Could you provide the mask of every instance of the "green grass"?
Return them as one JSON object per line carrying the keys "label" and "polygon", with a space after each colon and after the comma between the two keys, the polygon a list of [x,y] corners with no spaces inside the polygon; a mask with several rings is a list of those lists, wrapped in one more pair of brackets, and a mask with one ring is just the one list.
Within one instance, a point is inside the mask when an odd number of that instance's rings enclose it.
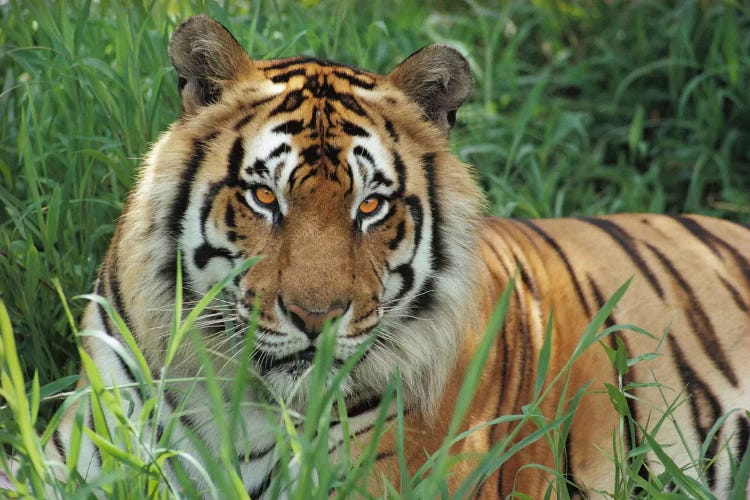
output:
{"label": "green grass", "polygon": [[[461,111],[452,138],[457,156],[476,166],[494,214],[528,217],[601,214],[626,211],[699,212],[745,222],[750,221],[750,8],[743,2],[577,1],[448,2],[261,1],[242,5],[238,2],[112,2],[11,1],[0,7],[0,297],[6,308],[2,364],[9,381],[2,380],[4,405],[0,410],[3,443],[34,449],[33,427],[40,433],[56,420],[61,397],[47,397],[69,387],[80,364],[72,320],[78,321],[85,299],[61,300],[89,292],[143,152],[180,111],[175,78],[167,57],[167,39],[176,25],[191,14],[207,13],[230,28],[254,58],[312,54],[384,73],[424,44],[439,42],[459,47],[469,58],[476,81],[475,93]],[[45,477],[37,454],[30,477]],[[301,449],[312,457],[321,450],[303,440]],[[17,348],[18,365],[9,362]],[[495,459],[503,458],[508,450],[498,450]],[[11,323],[16,347],[10,346]]]}

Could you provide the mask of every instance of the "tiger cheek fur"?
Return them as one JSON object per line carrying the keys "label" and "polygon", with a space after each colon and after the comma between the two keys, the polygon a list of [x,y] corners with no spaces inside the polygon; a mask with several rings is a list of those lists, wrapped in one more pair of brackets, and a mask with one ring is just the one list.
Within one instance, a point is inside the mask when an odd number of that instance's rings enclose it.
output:
{"label": "tiger cheek fur", "polygon": [[[456,113],[473,88],[468,63],[456,50],[434,44],[416,52],[385,77],[312,57],[252,62],[228,31],[202,15],[182,23],[170,42],[170,57],[179,78],[183,114],[154,145],[126,205],[98,279],[96,293],[107,298],[129,328],[155,375],[163,368],[173,314],[179,254],[187,310],[247,257],[263,258],[226,286],[226,295],[195,323],[220,376],[233,377],[237,350],[257,307],[257,330],[250,362],[265,388],[248,388],[247,403],[281,401],[302,412],[309,397],[307,383],[324,324],[334,322],[334,370],[365,346],[366,353],[341,385],[349,417],[348,430],[334,420],[329,431],[329,453],[336,460],[347,432],[366,446],[379,410],[378,403],[391,378],[398,373],[403,399],[404,444],[395,437],[396,410],[387,407],[385,436],[378,443],[371,493],[382,494],[381,474],[398,487],[403,459],[412,475],[425,465],[425,456],[441,448],[462,390],[462,380],[504,288],[514,279],[505,322],[489,351],[460,432],[476,429],[452,449],[469,458],[455,462],[447,486],[452,490],[472,474],[472,457],[482,457],[513,428],[512,424],[486,425],[502,415],[520,414],[533,397],[537,363],[547,334],[552,338],[548,375],[558,373],[575,350],[581,332],[618,287],[632,276],[632,286],[605,324],[635,324],[667,339],[663,342],[622,333],[628,357],[646,356],[662,346],[662,357],[631,367],[627,381],[651,383],[656,373],[662,386],[687,393],[691,399],[675,409],[675,421],[687,422],[684,434],[666,422],[657,437],[664,443],[683,443],[687,449],[668,450],[678,461],[697,454],[715,420],[733,408],[750,408],[750,379],[746,367],[750,352],[750,230],[728,222],[700,217],[627,214],[580,219],[528,220],[481,217],[482,197],[471,169],[450,153],[448,134]],[[572,488],[584,495],[611,488],[619,471],[601,455],[621,423],[602,390],[603,383],[619,383],[604,351],[593,346],[571,373],[570,388],[593,384],[582,400],[561,456],[556,456],[541,438],[473,487],[478,497],[493,498],[522,492],[535,499],[545,494],[551,476],[529,464],[564,468]],[[251,498],[267,498],[282,456],[276,447],[278,430],[265,411],[251,404],[240,408],[243,428],[237,437],[239,472]],[[221,450],[209,392],[199,381],[167,389],[155,435],[175,423],[173,439],[196,457],[192,436],[217,457]],[[137,411],[141,402],[135,374],[110,346],[123,342],[103,308],[92,302],[85,313],[82,327],[109,335],[108,343],[89,336],[83,344],[98,367],[128,393]],[[730,456],[739,461],[750,440],[750,421],[736,412],[708,447],[707,482],[719,497],[729,491]],[[202,373],[199,353],[186,341],[166,375],[188,381]],[[661,394],[638,386],[628,407],[644,426],[664,403]],[[50,455],[64,461],[78,409],[68,410],[51,441]],[[81,446],[78,472],[92,478],[103,464],[97,446],[86,437]],[[539,410],[555,416],[562,395],[553,391]],[[622,444],[630,450],[640,447],[638,432]],[[206,482],[183,462],[199,490]]]}

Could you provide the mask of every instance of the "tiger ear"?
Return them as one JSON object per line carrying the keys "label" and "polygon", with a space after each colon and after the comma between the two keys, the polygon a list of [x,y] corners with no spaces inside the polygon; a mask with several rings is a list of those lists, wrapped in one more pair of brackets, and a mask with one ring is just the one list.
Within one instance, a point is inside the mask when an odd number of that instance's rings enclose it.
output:
{"label": "tiger ear", "polygon": [[422,108],[427,118],[447,133],[454,124],[457,110],[469,96],[473,87],[473,82],[468,61],[455,49],[442,45],[429,45],[411,55],[401,63],[388,75],[388,79],[396,86],[404,92]]}
{"label": "tiger ear", "polygon": [[176,28],[169,43],[169,56],[179,78],[178,84],[182,102],[183,114],[192,114],[200,107],[218,101],[223,89],[240,75],[252,71],[252,63],[249,57],[229,31],[220,24],[204,15],[189,18]]}

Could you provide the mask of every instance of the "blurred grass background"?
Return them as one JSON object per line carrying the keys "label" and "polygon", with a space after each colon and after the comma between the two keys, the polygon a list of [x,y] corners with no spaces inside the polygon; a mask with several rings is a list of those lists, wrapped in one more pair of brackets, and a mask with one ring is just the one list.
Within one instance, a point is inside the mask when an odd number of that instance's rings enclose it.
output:
{"label": "blurred grass background", "polygon": [[[71,333],[51,280],[58,277],[67,296],[89,292],[142,156],[161,131],[179,115],[176,78],[167,58],[167,41],[175,26],[191,15],[205,12],[229,28],[254,58],[268,58],[305,54],[331,59],[384,73],[421,46],[440,41],[457,47],[469,58],[476,81],[475,93],[461,111],[452,137],[458,157],[477,166],[494,215],[525,217],[557,217],[631,211],[707,213],[747,223],[750,216],[750,8],[747,3],[727,1],[529,1],[488,2],[438,0],[421,2],[381,1],[276,1],[242,2],[112,1],[42,2],[33,0],[0,2],[0,293],[10,312],[27,381],[36,369],[42,384],[77,371],[78,364]],[[78,316],[85,304],[80,300],[72,302]]]}

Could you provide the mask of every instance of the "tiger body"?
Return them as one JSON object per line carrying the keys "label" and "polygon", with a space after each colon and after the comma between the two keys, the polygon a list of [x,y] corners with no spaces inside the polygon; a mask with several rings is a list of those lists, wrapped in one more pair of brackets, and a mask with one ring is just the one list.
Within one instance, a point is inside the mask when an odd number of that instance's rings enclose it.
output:
{"label": "tiger body", "polygon": [[[537,362],[551,317],[550,377],[571,357],[580,336],[607,298],[631,276],[633,281],[607,323],[633,324],[655,334],[655,339],[633,332],[621,332],[630,358],[656,351],[662,356],[632,366],[627,380],[658,381],[665,389],[639,388],[630,410],[646,425],[663,412],[665,399],[691,396],[672,412],[689,446],[683,446],[673,424],[664,423],[657,435],[680,465],[696,454],[713,423],[730,410],[750,407],[750,388],[742,361],[750,358],[750,232],[740,225],[696,216],[620,215],[599,218],[524,221],[480,217],[483,200],[470,170],[451,155],[446,133],[472,86],[467,64],[457,52],[437,45],[422,49],[385,77],[312,58],[252,62],[223,27],[201,16],[185,22],[174,35],[169,52],[180,79],[183,115],[155,144],[125,208],[97,282],[97,294],[107,297],[133,334],[156,378],[164,364],[173,316],[178,252],[186,291],[185,310],[247,257],[265,257],[226,286],[234,304],[196,323],[218,376],[232,378],[237,363],[231,347],[245,334],[254,307],[260,313],[251,364],[265,384],[267,393],[248,388],[247,401],[268,401],[269,394],[302,412],[310,396],[305,385],[323,323],[337,318],[335,363],[342,364],[375,335],[375,340],[340,387],[350,415],[348,433],[366,444],[383,393],[397,369],[404,396],[405,456],[413,474],[444,440],[464,374],[500,294],[514,280],[507,319],[491,350],[462,430],[470,429],[503,415],[518,414],[532,397]],[[602,450],[609,448],[619,419],[602,387],[617,377],[604,349],[594,346],[572,367],[570,388],[591,384],[576,413],[567,445],[566,469],[583,495],[612,490],[614,466]],[[280,458],[268,413],[251,405],[241,408],[245,434],[237,437],[242,481],[252,497],[266,497]],[[491,477],[476,485],[479,495],[490,498],[517,492],[542,497],[550,481],[545,472],[522,466],[532,462],[554,468],[558,460],[542,440],[523,449]],[[182,413],[172,439],[191,454],[190,432],[218,455],[218,437],[205,386],[185,383],[191,397],[183,400],[168,391],[160,409],[164,424],[175,410]],[[84,315],[83,328],[104,333],[107,340],[87,337],[84,348],[109,383],[133,387],[137,377],[111,346],[123,342],[102,306],[92,302]],[[728,491],[731,459],[737,460],[748,446],[748,421],[738,412],[731,416],[709,449],[717,461],[704,473],[717,493]],[[477,430],[451,450],[467,456],[453,468],[449,486],[456,489],[480,459],[512,427],[504,423]],[[400,476],[395,430],[389,429],[379,444],[376,469],[396,485]],[[183,342],[167,375],[188,380],[201,372],[200,357],[191,342]],[[69,459],[69,436],[79,409],[67,412],[50,445],[50,454],[61,461]],[[95,477],[101,459],[92,441],[84,440],[77,463],[82,476]],[[330,429],[331,456],[341,453],[343,427],[335,422]],[[550,417],[561,394],[552,392],[541,410]],[[245,327],[224,332],[226,316]],[[382,493],[380,480],[373,478],[371,491]],[[631,449],[640,443],[637,435],[627,437]],[[140,395],[129,389],[138,412]]]}

